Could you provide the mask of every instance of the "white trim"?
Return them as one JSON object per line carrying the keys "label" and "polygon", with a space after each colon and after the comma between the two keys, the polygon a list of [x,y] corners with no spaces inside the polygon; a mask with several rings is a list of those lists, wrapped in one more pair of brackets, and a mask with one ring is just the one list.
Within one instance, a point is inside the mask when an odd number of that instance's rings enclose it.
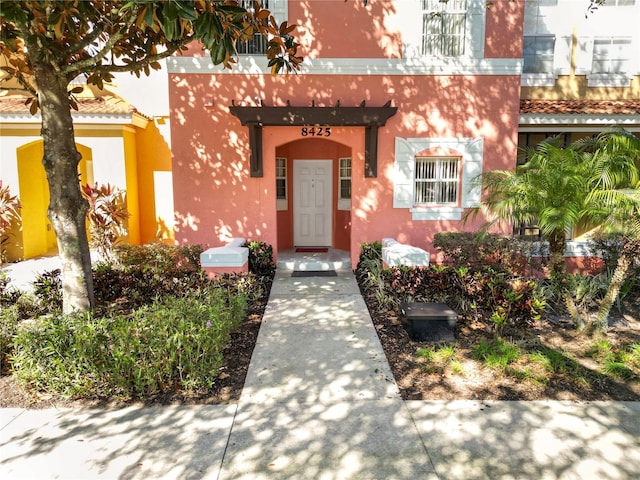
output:
{"label": "white trim", "polygon": [[[347,74],[370,75],[520,75],[522,70],[522,58],[508,59],[478,59],[462,57],[458,58],[419,58],[390,59],[378,58],[306,58],[302,64],[300,74],[315,75],[340,75]],[[225,69],[221,66],[214,66],[209,56],[199,57],[182,57],[178,56],[167,59],[167,69],[170,74],[201,74],[206,73],[232,75],[243,74],[266,75],[271,76],[271,70],[267,66],[266,56],[259,57],[245,56],[240,57],[232,69]]]}
{"label": "white trim", "polygon": [[[411,212],[413,220],[460,220],[463,209],[479,206],[481,199],[481,191],[476,180],[483,170],[484,141],[482,137],[474,138],[406,138],[396,137],[395,142],[393,208],[407,209]],[[415,156],[422,151],[437,147],[458,152],[462,159],[460,175],[461,180],[460,205],[455,207],[449,206],[418,206],[414,204],[415,174]]]}
{"label": "white trim", "polygon": [[[566,242],[566,248],[564,253],[564,257],[569,257],[573,258],[580,257],[602,257],[601,253],[596,251],[592,242],[586,241],[576,241],[570,240]],[[530,251],[523,253],[527,257],[535,257],[550,256],[548,241],[538,241],[536,242],[532,242]]]}
{"label": "white trim", "polygon": [[591,73],[587,75],[587,87],[618,87],[622,88],[629,87],[633,79],[633,75],[628,73],[599,73],[597,74]]}
{"label": "white trim", "polygon": [[[276,207],[277,211],[284,211],[288,210],[288,190],[289,186],[288,177],[288,162],[287,157],[276,157],[275,168],[275,174],[276,184],[278,179],[284,179],[285,183],[285,198],[276,198]],[[278,160],[284,160],[284,166],[285,176],[278,176]],[[276,197],[277,195],[277,185],[276,187]]]}
{"label": "white trim", "polygon": [[547,126],[551,124],[564,125],[576,125],[580,126],[585,125],[626,125],[633,126],[640,125],[640,115],[630,115],[620,114],[616,115],[594,114],[521,114],[519,117],[519,125],[538,125]]}
{"label": "white trim", "polygon": [[459,207],[415,207],[410,209],[412,216],[412,220],[460,220],[464,209]]}
{"label": "white trim", "polygon": [[559,75],[552,73],[523,73],[521,77],[521,86],[527,87],[542,86],[554,86]]}
{"label": "white trim", "polygon": [[[106,124],[112,125],[123,124],[130,124],[133,120],[133,114],[112,114],[96,115],[80,114],[72,113],[72,118],[75,126],[77,123],[90,124],[92,123],[101,125]],[[27,113],[25,114],[2,114],[2,129],[6,128],[11,124],[42,124],[42,119],[40,114],[38,114],[33,116]]]}
{"label": "white trim", "polygon": [[337,210],[344,211],[350,211],[351,209],[351,199],[342,199],[342,198],[338,200],[337,209]]}
{"label": "white trim", "polygon": [[[423,12],[417,0],[410,0],[405,2],[398,2],[398,15],[411,20],[403,22],[403,57],[413,59],[420,59],[430,64],[444,59],[438,56],[421,56],[421,44]],[[465,53],[459,57],[450,57],[446,60],[460,60],[465,62],[484,58],[486,11],[486,0],[468,0],[465,31]]]}

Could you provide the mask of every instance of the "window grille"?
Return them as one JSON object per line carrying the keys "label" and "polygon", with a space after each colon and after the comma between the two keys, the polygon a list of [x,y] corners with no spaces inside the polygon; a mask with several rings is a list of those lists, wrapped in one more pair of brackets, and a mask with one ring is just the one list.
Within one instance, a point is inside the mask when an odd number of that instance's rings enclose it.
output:
{"label": "window grille", "polygon": [[351,158],[339,158],[339,189],[340,199],[351,199]]}
{"label": "window grille", "polygon": [[467,24],[467,0],[450,0],[446,1],[436,0],[422,0],[422,16],[423,20],[421,49],[422,55],[431,56],[457,57],[465,54],[465,49]]}
{"label": "window grille", "polygon": [[282,200],[286,200],[287,196],[287,170],[286,165],[287,159],[282,157],[276,157],[276,198]]}
{"label": "window grille", "polygon": [[[267,40],[261,33],[254,33],[253,37],[249,40],[245,41],[238,41],[236,44],[236,50],[239,55],[257,55],[266,54],[267,48]],[[244,8],[249,11],[253,11],[253,0],[242,0],[238,3]],[[269,10],[269,0],[261,0],[262,7]]]}
{"label": "window grille", "polygon": [[416,157],[415,182],[415,195],[414,200],[417,205],[458,205],[459,169],[459,160],[456,158],[440,158]]}

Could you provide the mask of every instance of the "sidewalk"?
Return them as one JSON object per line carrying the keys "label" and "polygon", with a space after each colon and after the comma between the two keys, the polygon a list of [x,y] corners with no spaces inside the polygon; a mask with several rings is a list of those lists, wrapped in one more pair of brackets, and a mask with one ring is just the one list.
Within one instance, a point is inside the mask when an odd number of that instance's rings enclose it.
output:
{"label": "sidewalk", "polygon": [[[32,411],[5,409],[0,411],[0,478],[77,479],[105,478],[269,479],[625,479],[640,478],[640,402],[562,402],[402,401],[357,285],[347,261],[334,277],[292,277],[282,262],[276,276],[239,405],[139,408],[116,410],[48,410]],[[323,268],[327,265],[305,265],[308,269]]]}

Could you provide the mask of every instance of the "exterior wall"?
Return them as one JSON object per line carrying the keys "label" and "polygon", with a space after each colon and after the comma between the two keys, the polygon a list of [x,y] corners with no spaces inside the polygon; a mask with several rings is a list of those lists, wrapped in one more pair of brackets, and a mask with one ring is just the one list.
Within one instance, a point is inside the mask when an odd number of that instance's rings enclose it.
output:
{"label": "exterior wall", "polygon": [[[145,129],[136,128],[136,149],[140,218],[140,243],[144,244],[160,240],[169,243],[173,243],[173,202],[171,174],[171,152],[166,138],[158,127],[157,122],[149,122]],[[163,124],[167,119],[162,119]]]}
{"label": "exterior wall", "polygon": [[523,24],[522,20],[524,5],[523,1],[500,1],[491,3],[487,8],[486,20],[485,55],[488,58],[517,58],[521,57],[522,51],[522,44]]}
{"label": "exterior wall", "polygon": [[386,1],[374,1],[365,7],[361,1],[349,2],[331,2],[305,1],[289,1],[288,22],[300,26],[294,34],[300,45],[300,53],[306,57],[321,58],[399,58],[402,54],[402,19],[399,15],[398,2]]}
{"label": "exterior wall", "polygon": [[[364,178],[364,128],[332,127],[332,140],[351,147],[352,167],[351,252],[358,251],[360,243],[388,237],[427,249],[437,231],[463,228],[460,222],[413,222],[409,210],[393,209],[393,157],[395,137],[483,137],[485,141],[485,169],[513,168],[516,156],[519,86],[519,76],[483,76],[473,77],[451,76],[340,76],[301,75],[287,78],[265,76],[209,75],[184,75],[174,74],[171,85],[174,115],[173,136],[175,205],[177,218],[176,237],[180,243],[220,243],[237,236],[267,241],[279,249],[277,235],[269,227],[277,223],[275,195],[275,165],[276,147],[301,138],[299,127],[265,127],[263,132],[264,178],[250,178],[248,171],[248,130],[227,112],[232,99],[250,102],[251,94],[260,94],[267,104],[283,104],[282,99],[292,99],[292,104],[309,105],[312,99],[319,105],[334,105],[338,99],[344,105],[358,105],[364,99],[371,105],[381,105],[390,99],[399,112],[379,131],[378,178]],[[215,96],[215,103],[207,109],[198,92],[206,92]],[[425,96],[423,92],[440,92],[437,96]]]}
{"label": "exterior wall", "polygon": [[556,100],[636,100],[640,98],[640,75],[636,75],[630,82],[629,86],[623,87],[602,87],[588,86],[588,80],[586,75],[559,75],[551,86],[522,86],[522,99]]}
{"label": "exterior wall", "polygon": [[[640,16],[640,2],[630,5],[617,5],[613,2],[607,2],[586,16],[586,8],[576,8],[575,0],[557,0],[557,4],[544,6],[537,13],[541,15],[534,21],[536,13],[534,1],[530,3],[524,35],[544,35],[555,38],[555,48],[553,54],[553,70],[547,74],[522,74],[522,98],[529,99],[571,100],[620,100],[640,98],[640,32],[637,27]],[[594,71],[593,62],[594,38],[630,38],[631,44],[628,50],[629,61],[626,70],[618,73],[598,74]]]}
{"label": "exterior wall", "polygon": [[138,170],[137,166],[138,162],[136,146],[135,130],[129,127],[124,129],[123,135],[125,183],[127,210],[130,216],[127,220],[127,239],[129,244],[140,244],[140,230],[141,214],[139,200],[139,185]]}
{"label": "exterior wall", "polygon": [[[410,208],[394,208],[395,154],[396,139],[447,138],[479,138],[483,141],[482,161],[484,170],[514,168],[516,159],[522,48],[522,2],[496,1],[494,8],[487,13],[484,1],[471,0],[475,9],[473,39],[480,41],[465,58],[443,59],[416,58],[402,35],[412,35],[422,20],[407,16],[420,2],[371,2],[367,8],[359,2],[289,1],[288,20],[305,28],[298,38],[308,59],[301,74],[271,77],[261,65],[265,58],[242,58],[232,72],[213,67],[194,44],[184,55],[168,61],[177,243],[221,244],[234,237],[265,240],[276,250],[292,247],[291,193],[288,211],[276,210],[275,156],[286,156],[290,172],[298,145],[317,154],[314,158],[337,158],[340,153],[323,151],[338,145],[348,150],[352,159],[352,199],[349,213],[333,209],[333,247],[347,243],[355,267],[361,243],[389,237],[432,251],[432,238],[438,231],[473,230],[483,219],[463,225],[460,220],[413,220]],[[300,126],[263,127],[263,178],[249,176],[249,152],[248,129],[229,113],[229,105],[264,105],[321,106],[357,106],[365,99],[367,106],[381,106],[389,101],[399,110],[378,133],[378,178],[364,178],[364,127],[331,126],[331,137],[320,142],[302,137]]]}
{"label": "exterior wall", "polygon": [[[161,174],[170,172],[170,155],[167,143],[160,141],[158,131],[152,123],[141,128],[119,125],[89,125],[76,122],[75,133],[78,149],[82,156],[79,172],[82,183],[107,183],[127,190],[128,211],[132,214],[128,226],[128,242],[133,243],[156,240],[156,232],[163,232],[164,239],[171,239],[173,210],[171,199],[171,179]],[[34,121],[27,123],[12,123],[4,118],[0,135],[1,148],[0,167],[0,177],[14,195],[18,196],[23,206],[22,212],[23,224],[13,229],[7,257],[11,261],[45,254],[56,248],[55,235],[46,216],[49,199],[45,173],[42,165],[43,145],[39,133],[40,125]],[[155,198],[154,185],[159,186],[161,199]]]}

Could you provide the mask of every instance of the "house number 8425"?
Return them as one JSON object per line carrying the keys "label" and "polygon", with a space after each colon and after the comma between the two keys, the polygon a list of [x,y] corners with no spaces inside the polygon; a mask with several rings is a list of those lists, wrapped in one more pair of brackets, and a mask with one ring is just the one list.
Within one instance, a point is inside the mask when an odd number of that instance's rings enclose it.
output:
{"label": "house number 8425", "polygon": [[301,127],[301,136],[305,137],[308,136],[322,136],[327,137],[331,136],[331,127]]}

